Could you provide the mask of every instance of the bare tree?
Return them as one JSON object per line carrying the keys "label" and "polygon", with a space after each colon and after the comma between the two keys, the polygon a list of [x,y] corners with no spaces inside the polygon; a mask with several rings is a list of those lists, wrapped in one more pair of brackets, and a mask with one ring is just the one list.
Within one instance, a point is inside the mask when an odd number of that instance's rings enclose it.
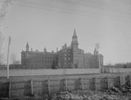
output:
{"label": "bare tree", "polygon": [[4,39],[2,33],[3,35],[2,30],[3,26],[2,28],[3,21],[7,13],[7,10],[9,9],[7,9],[11,3],[12,0],[1,0],[0,5],[0,64],[3,64],[4,57],[3,52],[2,53]]}
{"label": "bare tree", "polygon": [[10,5],[12,0],[1,0],[0,5],[0,24],[1,24],[5,17],[7,13],[9,5]]}
{"label": "bare tree", "polygon": [[3,39],[1,31],[0,32],[0,65],[3,64],[3,51],[2,53],[3,45]]}

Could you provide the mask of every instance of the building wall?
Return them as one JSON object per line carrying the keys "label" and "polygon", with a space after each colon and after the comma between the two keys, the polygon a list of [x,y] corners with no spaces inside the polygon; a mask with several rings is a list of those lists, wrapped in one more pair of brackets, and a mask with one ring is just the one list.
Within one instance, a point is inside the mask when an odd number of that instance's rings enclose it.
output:
{"label": "building wall", "polygon": [[55,55],[54,53],[46,52],[37,52],[27,51],[23,51],[22,54],[22,61],[21,61],[23,66],[25,66],[31,68],[32,66],[32,68],[36,67],[41,68],[52,68],[53,64],[56,62],[55,58],[56,60]]}
{"label": "building wall", "polygon": [[35,67],[42,68],[47,68],[45,69],[52,68],[99,68],[99,62],[100,62],[102,67],[103,65],[103,59],[101,55],[100,57],[100,61],[99,60],[98,55],[90,54],[92,53],[85,54],[83,50],[80,49],[72,50],[72,48],[67,47],[69,48],[64,48],[59,51],[54,53],[50,52],[43,52],[27,51],[23,51],[21,54],[21,64],[24,66],[31,68],[37,68]]}
{"label": "building wall", "polygon": [[85,63],[85,68],[99,68],[101,65],[103,68],[103,56],[100,54],[96,55],[90,54],[92,53],[88,53],[84,55]]}
{"label": "building wall", "polygon": [[78,41],[76,33],[76,31],[74,31],[74,36],[73,34],[71,45],[69,46],[65,45],[61,47],[63,48],[56,52],[48,52],[45,50],[42,52],[37,51],[33,51],[29,49],[29,45],[27,42],[26,49],[26,50],[21,52],[21,64],[24,66],[28,67],[33,68],[35,67],[48,69],[49,68],[100,68],[98,67],[103,66],[103,57],[100,53],[99,55],[98,52],[95,48],[94,53],[95,54],[87,53],[89,54],[84,53],[84,50],[80,49],[78,45],[79,44]]}
{"label": "building wall", "polygon": [[73,51],[73,60],[74,68],[84,68],[84,51],[78,48],[76,49],[71,50]]}
{"label": "building wall", "polygon": [[72,52],[71,48],[66,48],[66,47],[62,49],[57,53],[58,57],[58,64],[59,68],[72,68]]}

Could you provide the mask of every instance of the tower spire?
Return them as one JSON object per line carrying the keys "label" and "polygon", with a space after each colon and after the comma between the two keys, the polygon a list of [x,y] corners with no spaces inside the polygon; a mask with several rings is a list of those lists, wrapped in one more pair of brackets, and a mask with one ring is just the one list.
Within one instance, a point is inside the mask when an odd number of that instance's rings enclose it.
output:
{"label": "tower spire", "polygon": [[27,41],[26,47],[26,51],[29,51],[29,45]]}
{"label": "tower spire", "polygon": [[78,40],[76,32],[76,29],[74,29],[73,36],[72,35],[72,40],[71,44],[72,48],[78,48]]}
{"label": "tower spire", "polygon": [[74,27],[73,37],[71,38],[77,38],[76,29]]}

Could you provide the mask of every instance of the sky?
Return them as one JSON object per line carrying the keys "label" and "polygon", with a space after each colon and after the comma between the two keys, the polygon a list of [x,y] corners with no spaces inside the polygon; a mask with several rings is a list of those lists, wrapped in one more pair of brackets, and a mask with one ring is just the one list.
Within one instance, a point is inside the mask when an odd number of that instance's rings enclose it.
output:
{"label": "sky", "polygon": [[56,51],[56,48],[60,49],[62,45],[66,44],[70,45],[74,29],[76,30],[78,37],[79,44],[79,48],[83,49],[85,52],[89,52],[93,53],[94,48],[96,43],[99,43],[100,46],[99,51],[104,57],[104,64],[109,64],[122,63],[131,62],[131,34],[131,0],[14,0],[11,4],[11,6],[6,16],[4,22],[3,27],[4,46],[6,52],[7,42],[8,36],[11,36],[11,51],[10,55],[14,54],[19,61],[21,57],[21,50],[25,50],[25,46],[28,41],[30,48],[33,48],[34,52],[37,48],[41,52],[46,47],[48,51],[52,50]]}

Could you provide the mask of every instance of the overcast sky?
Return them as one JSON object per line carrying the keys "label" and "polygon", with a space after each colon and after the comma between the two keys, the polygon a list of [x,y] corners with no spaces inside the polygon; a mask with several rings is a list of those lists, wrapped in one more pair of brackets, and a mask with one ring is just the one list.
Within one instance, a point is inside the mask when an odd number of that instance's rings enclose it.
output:
{"label": "overcast sky", "polygon": [[106,64],[113,63],[111,64],[118,63],[127,62],[131,62],[131,0],[15,0],[12,4],[11,8],[10,8],[6,17],[4,27],[5,27],[4,32],[5,42],[10,34],[12,38],[11,49],[11,54],[14,53],[16,54],[18,59],[20,59],[20,54],[22,50],[25,50],[25,45],[28,41],[30,47],[34,50],[37,49],[43,52],[43,48],[46,47],[48,51],[55,50],[58,46],[59,50],[64,43],[70,44],[74,29],[75,27],[78,37],[79,43],[79,47],[85,51],[85,52],[89,52],[93,53],[94,48],[96,43],[100,43],[100,51],[104,57],[104,63]]}

